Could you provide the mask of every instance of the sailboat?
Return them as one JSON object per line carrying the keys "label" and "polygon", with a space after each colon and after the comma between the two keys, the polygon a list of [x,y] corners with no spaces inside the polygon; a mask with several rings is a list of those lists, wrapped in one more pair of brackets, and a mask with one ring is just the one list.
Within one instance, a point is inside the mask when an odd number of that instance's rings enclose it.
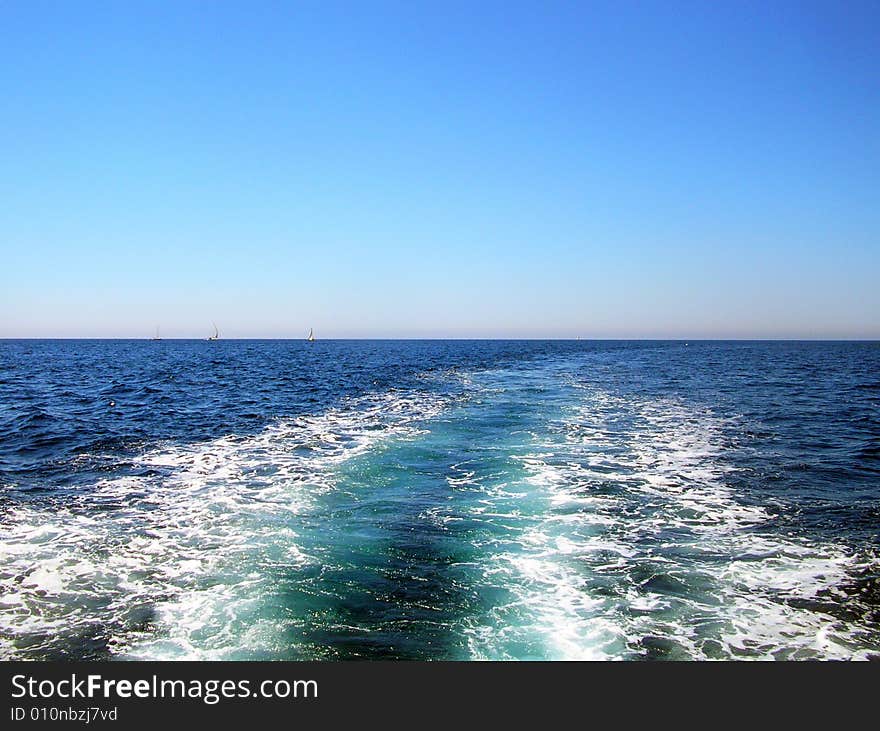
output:
{"label": "sailboat", "polygon": [[162,339],[160,335],[159,326],[157,325],[156,329],[156,333],[154,337],[151,338],[151,340],[156,341],[158,341]]}
{"label": "sailboat", "polygon": [[315,338],[312,327],[310,330],[307,339],[308,342],[315,342]]}
{"label": "sailboat", "polygon": [[219,332],[215,323],[212,323],[214,327],[214,331],[213,335],[210,336],[206,339],[209,341],[214,341],[219,340]]}

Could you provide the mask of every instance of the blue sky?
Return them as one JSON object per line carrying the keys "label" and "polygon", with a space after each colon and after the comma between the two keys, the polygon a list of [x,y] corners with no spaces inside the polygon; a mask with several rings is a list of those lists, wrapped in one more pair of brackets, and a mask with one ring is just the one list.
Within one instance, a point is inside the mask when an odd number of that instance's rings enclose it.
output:
{"label": "blue sky", "polygon": [[5,2],[0,5],[0,337],[147,337],[159,323],[166,337],[206,336],[214,319],[225,337],[303,337],[311,326],[320,337],[880,337],[880,3],[414,2],[385,3]]}

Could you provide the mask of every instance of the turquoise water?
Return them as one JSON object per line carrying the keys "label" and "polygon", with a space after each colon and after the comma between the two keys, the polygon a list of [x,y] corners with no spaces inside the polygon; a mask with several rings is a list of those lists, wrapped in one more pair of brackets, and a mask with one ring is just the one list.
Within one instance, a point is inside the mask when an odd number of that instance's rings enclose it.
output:
{"label": "turquoise water", "polygon": [[0,571],[0,652],[11,658],[236,659],[749,659],[872,658],[880,653],[878,626],[878,346],[870,343],[316,343],[320,351],[301,343],[19,343],[3,343],[2,564]]}

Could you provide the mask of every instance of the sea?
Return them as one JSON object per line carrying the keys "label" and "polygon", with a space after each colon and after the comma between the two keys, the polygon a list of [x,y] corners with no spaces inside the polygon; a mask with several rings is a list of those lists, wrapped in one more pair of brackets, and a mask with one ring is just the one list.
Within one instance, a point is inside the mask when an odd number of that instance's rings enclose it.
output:
{"label": "sea", "polygon": [[2,340],[0,344],[0,658],[31,660],[754,660],[880,660],[880,342],[329,340]]}

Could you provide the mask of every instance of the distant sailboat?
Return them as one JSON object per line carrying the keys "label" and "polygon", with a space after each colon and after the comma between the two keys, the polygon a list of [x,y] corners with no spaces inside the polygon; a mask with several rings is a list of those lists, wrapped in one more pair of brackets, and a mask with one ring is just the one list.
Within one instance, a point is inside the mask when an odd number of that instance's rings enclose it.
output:
{"label": "distant sailboat", "polygon": [[156,328],[156,333],[154,337],[151,338],[151,340],[158,341],[162,339],[160,335],[160,332],[158,324]]}
{"label": "distant sailboat", "polygon": [[310,327],[310,331],[308,335],[307,340],[309,342],[315,342],[315,338],[312,327],[311,329]]}
{"label": "distant sailboat", "polygon": [[207,340],[210,341],[214,341],[219,340],[219,332],[215,323],[212,323],[214,327],[214,334],[208,337]]}

